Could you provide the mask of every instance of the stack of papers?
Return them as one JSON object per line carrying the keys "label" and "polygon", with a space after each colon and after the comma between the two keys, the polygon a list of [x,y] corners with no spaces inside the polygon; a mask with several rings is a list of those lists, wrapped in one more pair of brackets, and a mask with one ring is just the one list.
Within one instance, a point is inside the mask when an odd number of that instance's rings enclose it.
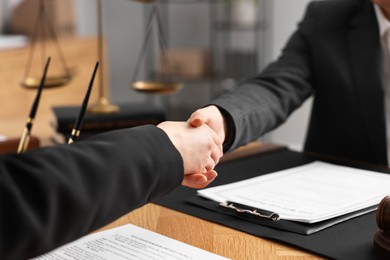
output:
{"label": "stack of papers", "polygon": [[383,197],[390,195],[390,174],[387,174],[341,166],[320,162],[314,162],[308,164],[230,184],[206,189],[198,191],[198,195],[219,202],[233,202],[277,213],[281,219],[290,220],[307,223],[315,223],[371,207],[371,211],[375,210],[375,205],[379,204]]}
{"label": "stack of papers", "polygon": [[18,48],[27,46],[28,42],[29,42],[27,37],[22,35],[0,35],[0,50],[2,50],[14,48]]}
{"label": "stack of papers", "polygon": [[73,260],[77,259],[82,260],[101,260],[150,259],[173,259],[180,260],[199,259],[222,260],[228,259],[178,241],[147,230],[130,224],[119,227],[87,236],[44,255],[33,259],[38,260]]}

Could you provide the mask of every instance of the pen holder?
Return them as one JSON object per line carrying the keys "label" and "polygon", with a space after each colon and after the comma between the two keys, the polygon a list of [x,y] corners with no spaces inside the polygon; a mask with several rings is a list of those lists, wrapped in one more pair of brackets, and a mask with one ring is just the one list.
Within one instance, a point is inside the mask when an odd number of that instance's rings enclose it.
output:
{"label": "pen holder", "polygon": [[380,229],[376,233],[374,237],[374,248],[380,257],[384,259],[390,259],[390,196],[385,196],[387,197],[383,198],[378,207],[376,215],[376,220],[377,224]]}

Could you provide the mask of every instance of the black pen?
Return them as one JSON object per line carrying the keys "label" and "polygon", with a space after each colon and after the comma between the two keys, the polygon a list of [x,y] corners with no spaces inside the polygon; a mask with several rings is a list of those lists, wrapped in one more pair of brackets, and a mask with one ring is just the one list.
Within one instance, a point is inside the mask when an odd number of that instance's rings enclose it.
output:
{"label": "black pen", "polygon": [[75,122],[74,128],[73,129],[71,133],[71,136],[68,141],[68,144],[70,144],[74,142],[80,134],[80,130],[84,116],[85,113],[88,105],[90,95],[97,70],[99,66],[99,62],[97,62],[95,66],[91,80],[83,101],[82,105],[80,109],[79,114]]}
{"label": "black pen", "polygon": [[28,147],[31,132],[36,113],[39,103],[42,91],[43,90],[46,77],[51,58],[49,57],[47,60],[38,90],[28,118],[27,117],[26,125],[23,130],[21,138],[19,144],[18,148],[17,153],[22,153],[26,151]]}

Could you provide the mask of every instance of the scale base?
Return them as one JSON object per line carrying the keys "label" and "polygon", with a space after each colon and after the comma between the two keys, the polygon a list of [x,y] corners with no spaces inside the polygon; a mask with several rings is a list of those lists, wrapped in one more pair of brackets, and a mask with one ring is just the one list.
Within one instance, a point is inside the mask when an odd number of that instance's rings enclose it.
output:
{"label": "scale base", "polygon": [[96,103],[91,105],[88,109],[87,111],[90,113],[95,114],[104,114],[115,113],[119,111],[119,106],[110,103],[106,98],[102,97]]}

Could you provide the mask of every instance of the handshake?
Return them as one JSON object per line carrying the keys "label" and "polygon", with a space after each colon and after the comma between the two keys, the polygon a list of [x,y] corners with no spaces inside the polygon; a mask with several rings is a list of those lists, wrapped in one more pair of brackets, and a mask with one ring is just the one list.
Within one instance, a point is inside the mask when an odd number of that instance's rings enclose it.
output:
{"label": "handshake", "polygon": [[223,155],[223,150],[222,145],[224,141],[226,132],[224,119],[219,109],[215,106],[208,106],[194,112],[186,122],[165,122],[161,123],[157,126],[167,134],[173,144],[179,152],[183,160],[184,172],[184,177],[182,185],[198,189],[206,187],[210,183],[217,177],[217,173],[214,169]]}

